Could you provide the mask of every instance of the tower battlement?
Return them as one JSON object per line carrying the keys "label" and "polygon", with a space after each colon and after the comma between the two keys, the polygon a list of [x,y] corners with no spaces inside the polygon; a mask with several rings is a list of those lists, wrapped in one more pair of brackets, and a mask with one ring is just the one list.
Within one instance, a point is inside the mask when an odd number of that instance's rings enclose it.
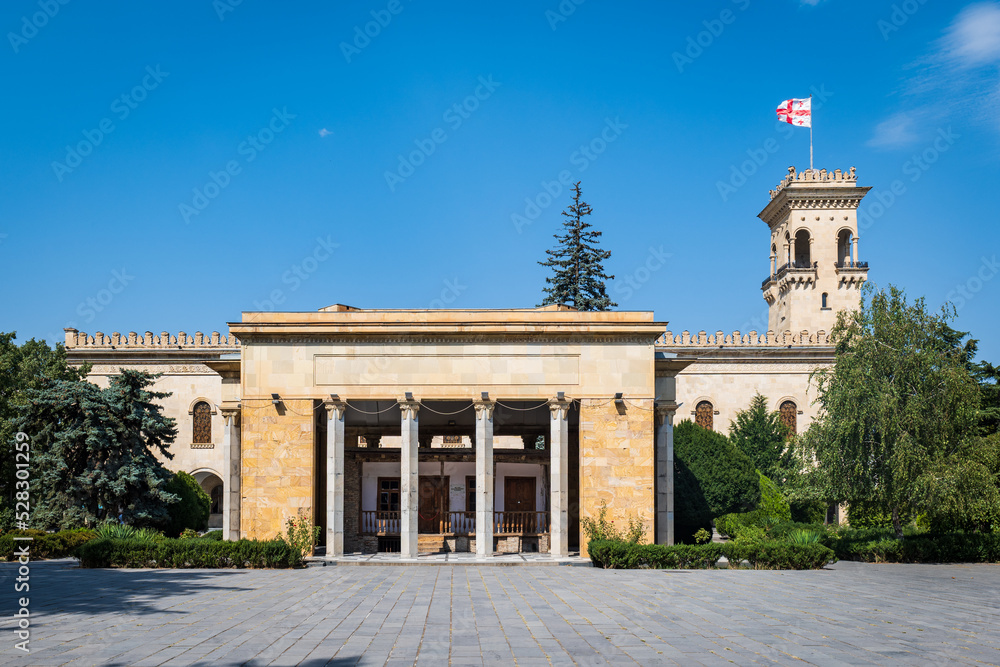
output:
{"label": "tower battlement", "polygon": [[789,167],[787,176],[780,181],[776,189],[768,191],[772,200],[787,186],[795,184],[819,184],[844,187],[852,187],[856,185],[856,171],[854,166],[845,172],[839,169],[831,171],[810,169],[799,172],[793,167]]}

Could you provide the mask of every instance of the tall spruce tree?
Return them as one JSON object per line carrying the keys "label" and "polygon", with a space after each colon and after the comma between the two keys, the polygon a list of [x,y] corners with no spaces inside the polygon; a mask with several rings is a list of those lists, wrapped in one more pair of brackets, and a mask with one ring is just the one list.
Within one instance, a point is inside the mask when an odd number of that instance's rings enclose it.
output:
{"label": "tall spruce tree", "polygon": [[748,408],[737,412],[735,420],[730,423],[730,442],[749,457],[759,471],[773,481],[780,484],[783,479],[783,456],[786,452],[789,429],[782,421],[778,411],[767,411],[767,398],[758,393],[753,398]]}
{"label": "tall spruce tree", "polygon": [[169,394],[147,390],[156,377],[145,372],[123,369],[106,390],[85,381],[63,380],[44,380],[39,387],[27,392],[28,403],[14,424],[29,436],[32,478],[32,526],[47,529],[74,528],[112,519],[139,526],[161,526],[169,521],[168,505],[179,499],[164,488],[172,475],[156,457],[155,452],[172,459],[168,448],[176,434],[174,419],[162,415],[162,408],[153,402]]}
{"label": "tall spruce tree", "polygon": [[592,213],[592,208],[581,199],[581,189],[579,180],[573,187],[573,203],[561,213],[565,217],[563,234],[553,235],[559,243],[555,249],[546,251],[548,259],[539,265],[553,268],[553,275],[545,279],[548,286],[544,288],[546,296],[540,305],[563,304],[571,305],[580,311],[606,311],[618,305],[610,300],[606,293],[605,281],[615,278],[604,273],[603,261],[608,259],[611,253],[598,247],[598,240],[602,233],[593,229],[584,219]]}
{"label": "tall spruce tree", "polygon": [[44,341],[31,339],[19,345],[15,341],[17,332],[0,332],[0,531],[10,530],[14,524],[15,465],[14,436],[16,430],[15,421],[30,402],[26,394],[31,390],[39,387],[47,380],[82,381],[89,369],[89,363],[79,367],[68,366],[65,348],[57,343],[53,349]]}

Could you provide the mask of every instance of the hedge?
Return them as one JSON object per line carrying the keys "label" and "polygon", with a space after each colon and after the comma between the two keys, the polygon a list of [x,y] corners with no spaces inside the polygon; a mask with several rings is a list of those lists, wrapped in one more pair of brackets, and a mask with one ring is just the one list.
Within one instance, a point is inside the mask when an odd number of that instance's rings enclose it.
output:
{"label": "hedge", "polygon": [[752,526],[765,529],[773,525],[791,520],[791,512],[789,504],[776,484],[763,474],[757,471],[761,499],[756,509],[749,512],[725,514],[715,520],[715,526],[719,532],[734,539],[738,537],[741,530],[748,526]]}
{"label": "hedge", "polygon": [[179,470],[164,486],[164,490],[178,496],[178,501],[168,506],[169,518],[167,524],[163,526],[164,532],[171,537],[176,537],[186,529],[200,531],[206,527],[209,519],[211,502],[209,497],[198,482],[188,473]]}
{"label": "hedge", "polygon": [[692,536],[700,527],[710,531],[712,519],[727,513],[750,511],[756,507],[760,499],[760,489],[757,474],[751,461],[746,455],[731,444],[725,435],[705,429],[685,419],[674,429],[675,457],[675,535],[679,541],[693,542]]}
{"label": "hedge", "polygon": [[925,563],[978,562],[1000,562],[1000,533],[928,533],[905,536],[901,541],[883,531],[863,530],[844,530],[832,540],[832,545],[838,557],[843,559],[866,562]]}
{"label": "hedge", "polygon": [[281,540],[260,541],[254,540],[222,541],[207,539],[166,539],[154,543],[100,538],[86,543],[78,551],[81,567],[94,568],[284,568],[301,566],[302,560],[300,552]]}
{"label": "hedge", "polygon": [[663,569],[705,569],[714,567],[722,555],[736,566],[747,560],[752,569],[822,569],[828,562],[836,560],[834,552],[828,548],[818,544],[796,545],[775,542],[755,545],[741,545],[736,543],[668,546],[606,541],[593,541],[588,544],[588,551],[594,566],[609,569],[631,569],[640,568]]}
{"label": "hedge", "polygon": [[[28,545],[30,558],[34,560],[40,559],[61,558],[72,556],[78,547],[88,541],[95,539],[97,535],[94,531],[85,529],[64,530],[54,533],[50,533],[40,530],[29,529],[11,531],[0,535],[0,560],[13,560],[16,546]],[[33,537],[32,541],[14,541],[14,536],[23,537]]]}

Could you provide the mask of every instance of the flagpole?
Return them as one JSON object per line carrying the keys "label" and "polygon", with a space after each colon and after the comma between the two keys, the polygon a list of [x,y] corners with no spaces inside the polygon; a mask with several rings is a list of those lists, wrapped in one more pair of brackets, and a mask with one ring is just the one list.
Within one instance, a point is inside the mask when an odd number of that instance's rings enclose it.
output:
{"label": "flagpole", "polygon": [[812,96],[810,93],[810,171],[814,170],[813,169],[813,128],[812,107],[811,102]]}

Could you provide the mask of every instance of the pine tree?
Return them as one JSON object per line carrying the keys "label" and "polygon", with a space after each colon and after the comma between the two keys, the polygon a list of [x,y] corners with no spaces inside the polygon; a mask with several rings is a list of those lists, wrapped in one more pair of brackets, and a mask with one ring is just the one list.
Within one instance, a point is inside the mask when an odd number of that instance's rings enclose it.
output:
{"label": "pine tree", "polygon": [[564,233],[553,235],[559,243],[554,250],[546,250],[547,260],[539,264],[553,269],[553,275],[545,279],[548,286],[543,289],[547,294],[540,305],[563,304],[571,305],[581,311],[606,311],[618,305],[607,297],[604,281],[614,279],[613,275],[604,274],[603,261],[608,259],[611,253],[598,247],[598,240],[602,233],[593,229],[583,218],[592,214],[592,208],[581,200],[581,190],[579,180],[573,187],[573,203],[561,213],[564,217]]}
{"label": "pine tree", "polygon": [[789,429],[781,420],[780,415],[777,411],[767,411],[767,398],[758,393],[753,398],[748,408],[737,412],[735,420],[730,423],[730,439],[733,444],[750,458],[758,470],[773,481],[782,483],[782,457],[785,452]]}
{"label": "pine tree", "polygon": [[155,452],[172,459],[168,448],[176,434],[174,419],[162,415],[162,408],[153,402],[169,394],[147,390],[156,377],[145,372],[123,369],[106,390],[86,381],[44,380],[40,387],[27,392],[29,401],[16,423],[17,428],[30,436],[32,469],[32,526],[49,529],[81,527],[112,519],[139,526],[160,526],[169,521],[168,505],[179,499],[164,488],[172,475],[156,457]]}

